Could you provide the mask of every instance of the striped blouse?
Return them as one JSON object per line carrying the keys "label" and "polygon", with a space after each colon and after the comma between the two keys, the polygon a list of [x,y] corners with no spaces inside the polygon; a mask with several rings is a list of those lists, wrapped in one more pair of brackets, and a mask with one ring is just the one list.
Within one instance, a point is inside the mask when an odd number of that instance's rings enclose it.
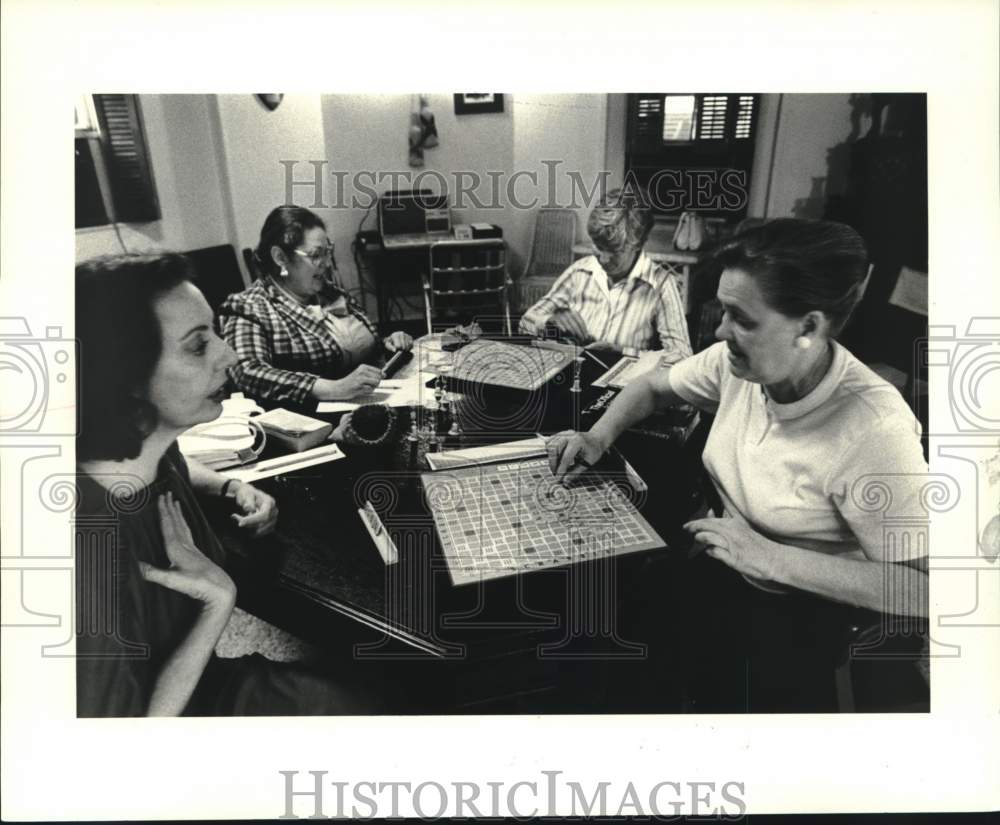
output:
{"label": "striped blouse", "polygon": [[666,363],[676,362],[692,354],[683,308],[677,287],[671,275],[642,252],[628,276],[610,287],[605,271],[595,256],[588,256],[573,263],[557,280],[547,294],[524,313],[520,323],[520,332],[527,334],[541,334],[548,320],[556,311],[572,308],[582,317],[592,341],[605,341],[626,355],[635,355],[641,351],[663,347]]}

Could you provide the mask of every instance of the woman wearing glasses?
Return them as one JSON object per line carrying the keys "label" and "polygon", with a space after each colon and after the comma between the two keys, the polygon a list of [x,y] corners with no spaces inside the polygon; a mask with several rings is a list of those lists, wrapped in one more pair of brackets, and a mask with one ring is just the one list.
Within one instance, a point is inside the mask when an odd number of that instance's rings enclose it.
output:
{"label": "woman wearing glasses", "polygon": [[371,392],[382,378],[379,369],[372,364],[384,350],[391,352],[412,347],[412,337],[400,331],[380,340],[373,324],[343,291],[333,284],[333,248],[322,220],[314,213],[302,207],[287,205],[274,208],[265,221],[255,256],[264,276],[247,290],[230,296],[219,310],[222,333],[239,360],[230,373],[241,391],[256,398],[282,404],[307,405],[316,401],[346,400]]}

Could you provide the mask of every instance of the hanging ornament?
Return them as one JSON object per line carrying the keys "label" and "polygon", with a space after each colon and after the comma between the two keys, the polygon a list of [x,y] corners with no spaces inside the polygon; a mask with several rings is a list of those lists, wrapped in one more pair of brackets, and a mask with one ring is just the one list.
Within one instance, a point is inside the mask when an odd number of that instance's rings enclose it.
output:
{"label": "hanging ornament", "polygon": [[411,111],[409,133],[409,166],[414,167],[422,167],[424,163],[424,150],[433,148],[439,145],[439,141],[433,112],[429,108],[427,95],[414,96]]}
{"label": "hanging ornament", "polygon": [[410,117],[411,123],[409,130],[409,165],[412,167],[422,167],[424,164],[424,156],[422,143],[423,137],[423,131],[420,125],[420,119],[419,112],[412,112]]}
{"label": "hanging ornament", "polygon": [[437,147],[439,142],[435,121],[435,117],[428,104],[428,100],[426,96],[420,95],[420,124],[423,131],[423,148],[428,149]]}
{"label": "hanging ornament", "polygon": [[254,95],[262,105],[264,105],[269,111],[273,111],[279,106],[283,99],[284,95],[283,93],[259,93]]}

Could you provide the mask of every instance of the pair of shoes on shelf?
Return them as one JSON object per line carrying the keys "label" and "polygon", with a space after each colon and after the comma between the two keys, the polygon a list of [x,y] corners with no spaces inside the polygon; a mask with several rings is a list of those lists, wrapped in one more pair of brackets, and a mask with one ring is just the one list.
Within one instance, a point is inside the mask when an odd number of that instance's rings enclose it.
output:
{"label": "pair of shoes on shelf", "polygon": [[674,248],[679,251],[694,251],[699,249],[704,242],[705,230],[704,218],[694,212],[683,212],[678,222],[673,239]]}

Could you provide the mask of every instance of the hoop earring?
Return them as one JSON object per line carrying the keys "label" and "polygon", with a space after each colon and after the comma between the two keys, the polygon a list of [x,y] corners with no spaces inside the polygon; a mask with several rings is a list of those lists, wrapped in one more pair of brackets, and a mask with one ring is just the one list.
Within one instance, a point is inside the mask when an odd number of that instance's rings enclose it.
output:
{"label": "hoop earring", "polygon": [[795,339],[795,346],[799,349],[803,350],[808,349],[811,345],[811,339],[805,336],[800,336]]}

